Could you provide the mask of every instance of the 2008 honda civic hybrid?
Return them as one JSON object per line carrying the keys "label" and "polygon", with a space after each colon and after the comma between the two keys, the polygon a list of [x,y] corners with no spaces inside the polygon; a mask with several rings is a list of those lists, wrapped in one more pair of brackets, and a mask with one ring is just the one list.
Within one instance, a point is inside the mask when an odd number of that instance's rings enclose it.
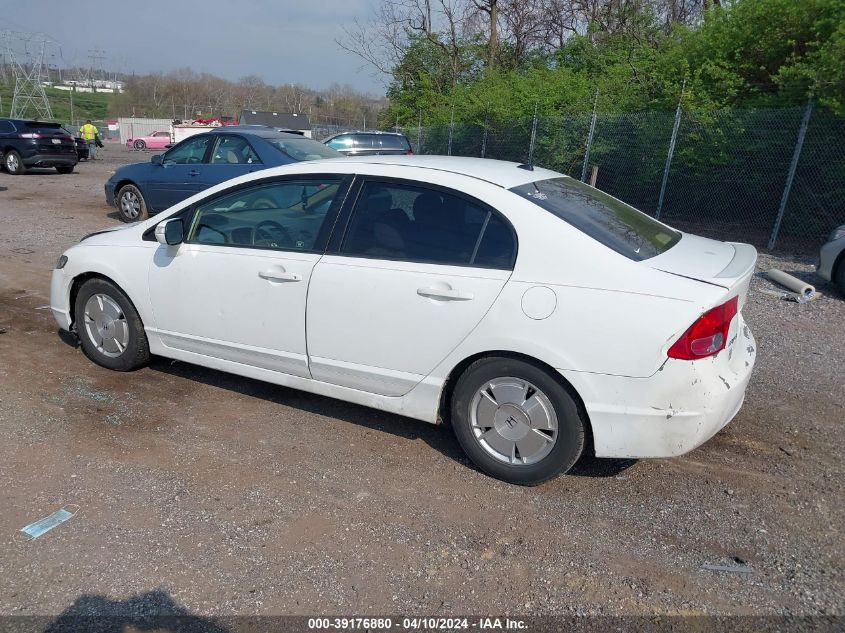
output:
{"label": "2008 honda civic hybrid", "polygon": [[512,483],[537,484],[571,468],[587,449],[602,457],[661,457],[681,455],[706,441],[734,417],[742,403],[755,359],[755,341],[741,314],[756,261],[756,251],[749,245],[715,241],[676,231],[610,196],[556,172],[512,163],[470,158],[396,156],[316,161],[265,170],[217,185],[142,223],[92,234],[62,254],[52,276],[51,307],[61,329],[77,331],[84,353],[96,363],[120,371],[136,369],[155,354],[344,400],[431,422],[449,421],[462,448],[483,471]]}

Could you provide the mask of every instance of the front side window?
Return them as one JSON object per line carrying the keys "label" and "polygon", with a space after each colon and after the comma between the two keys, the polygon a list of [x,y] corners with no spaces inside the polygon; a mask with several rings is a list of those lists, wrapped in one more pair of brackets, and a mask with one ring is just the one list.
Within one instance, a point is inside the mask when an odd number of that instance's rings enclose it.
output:
{"label": "front side window", "polygon": [[244,188],[220,197],[198,207],[188,234],[188,241],[195,243],[300,251],[312,251],[321,249],[327,233],[326,218],[341,186],[342,178],[331,177],[323,179],[309,179],[272,182]]}
{"label": "front side window", "polygon": [[531,183],[512,188],[511,191],[543,208],[609,248],[635,261],[645,260],[667,251],[681,239],[681,234],[643,213],[603,192],[571,178],[556,178]]}
{"label": "front side window", "polygon": [[211,137],[206,135],[188,139],[181,143],[164,154],[163,162],[174,164],[194,164],[202,162]]}
{"label": "front side window", "polygon": [[211,158],[211,164],[256,164],[261,162],[257,154],[246,140],[243,137],[223,135],[218,139]]}
{"label": "front side window", "polygon": [[512,269],[516,253],[516,243],[511,229],[504,219],[487,208],[464,197],[421,186],[374,182],[366,182],[360,194],[340,253],[347,255],[445,264]]}

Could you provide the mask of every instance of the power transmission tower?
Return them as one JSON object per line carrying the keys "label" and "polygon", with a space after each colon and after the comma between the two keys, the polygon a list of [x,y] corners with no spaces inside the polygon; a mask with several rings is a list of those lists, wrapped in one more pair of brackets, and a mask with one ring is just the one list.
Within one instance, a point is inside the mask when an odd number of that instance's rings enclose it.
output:
{"label": "power transmission tower", "polygon": [[[34,111],[37,118],[44,120],[53,120],[53,113],[44,86],[46,80],[45,55],[49,41],[46,37],[7,31],[3,33],[6,56],[12,71],[15,81],[10,118],[25,118],[30,111]],[[20,54],[15,45],[23,43],[24,53]],[[35,51],[29,54],[30,46],[34,47]]]}

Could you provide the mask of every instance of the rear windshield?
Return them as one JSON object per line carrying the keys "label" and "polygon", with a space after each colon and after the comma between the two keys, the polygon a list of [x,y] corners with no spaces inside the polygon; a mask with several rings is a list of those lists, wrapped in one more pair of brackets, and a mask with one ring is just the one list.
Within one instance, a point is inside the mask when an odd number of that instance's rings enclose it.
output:
{"label": "rear windshield", "polygon": [[66,133],[63,129],[60,124],[56,123],[40,122],[26,122],[24,125],[28,132],[33,133],[47,134]]}
{"label": "rear windshield", "polygon": [[325,158],[336,158],[341,156],[341,154],[329,147],[311,139],[303,138],[291,139],[287,138],[283,139],[269,139],[265,139],[278,149],[297,161],[314,160]]}
{"label": "rear windshield", "polygon": [[609,248],[635,261],[645,260],[667,251],[680,240],[682,235],[634,208],[610,196],[579,181],[569,178],[557,178],[521,185],[510,190],[534,203],[575,227]]}

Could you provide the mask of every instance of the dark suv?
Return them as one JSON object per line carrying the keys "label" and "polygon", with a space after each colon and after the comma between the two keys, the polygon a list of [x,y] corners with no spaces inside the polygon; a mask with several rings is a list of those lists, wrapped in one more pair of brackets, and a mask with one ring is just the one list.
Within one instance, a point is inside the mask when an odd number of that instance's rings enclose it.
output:
{"label": "dark suv", "polygon": [[28,167],[55,167],[59,173],[71,173],[78,161],[77,149],[73,137],[57,123],[43,122],[27,120],[0,118],[0,157],[3,166],[8,173],[15,175],[24,173]]}
{"label": "dark suv", "polygon": [[409,140],[405,135],[393,132],[369,131],[356,131],[337,134],[322,141],[323,143],[345,155],[352,156],[381,155],[401,155],[413,153]]}

